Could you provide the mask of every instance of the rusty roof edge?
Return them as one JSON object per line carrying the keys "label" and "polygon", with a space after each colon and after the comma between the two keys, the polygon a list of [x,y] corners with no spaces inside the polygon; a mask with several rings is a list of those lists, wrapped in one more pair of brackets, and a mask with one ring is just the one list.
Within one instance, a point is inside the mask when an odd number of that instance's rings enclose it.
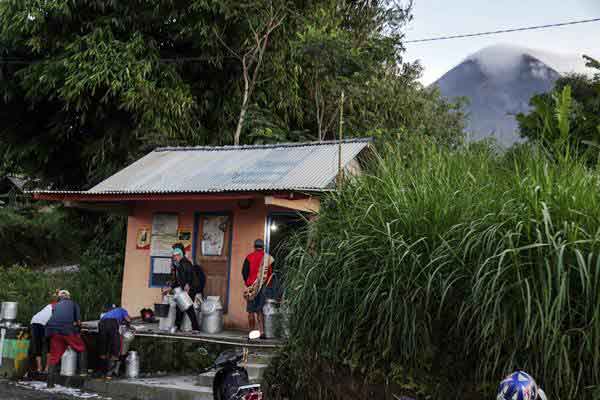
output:
{"label": "rusty roof edge", "polygon": [[33,194],[53,194],[62,195],[66,194],[81,195],[88,195],[92,196],[99,195],[130,195],[163,194],[167,195],[174,194],[212,194],[221,193],[225,194],[246,193],[252,192],[265,193],[276,191],[295,192],[328,192],[334,190],[329,188],[303,187],[294,187],[290,188],[282,187],[272,187],[274,188],[255,189],[257,188],[247,189],[240,189],[233,191],[223,191],[218,189],[210,190],[149,190],[141,191],[137,190],[133,191],[81,191],[59,190],[37,190],[27,191],[24,193]]}
{"label": "rusty roof edge", "polygon": [[372,137],[363,137],[359,138],[352,138],[340,140],[319,141],[305,142],[291,142],[257,145],[246,145],[208,146],[202,146],[160,147],[155,149],[154,152],[177,151],[218,151],[241,150],[271,149],[274,148],[286,148],[303,147],[318,146],[335,145],[340,143],[344,144],[361,143],[369,144],[374,141]]}

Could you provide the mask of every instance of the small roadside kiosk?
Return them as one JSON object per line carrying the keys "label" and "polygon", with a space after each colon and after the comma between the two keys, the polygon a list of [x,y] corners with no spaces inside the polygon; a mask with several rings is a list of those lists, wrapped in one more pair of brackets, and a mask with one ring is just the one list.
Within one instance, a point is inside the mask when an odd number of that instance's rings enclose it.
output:
{"label": "small roadside kiosk", "polygon": [[360,173],[359,157],[369,145],[370,138],[339,141],[243,146],[207,147],[177,147],[159,148],[87,191],[35,191],[34,199],[61,201],[69,206],[127,213],[128,220],[122,291],[122,305],[133,313],[161,301],[161,290],[169,278],[171,245],[181,241],[186,247],[186,253],[192,262],[202,265],[207,276],[205,294],[219,296],[223,300],[226,327],[231,329],[246,328],[247,320],[241,273],[244,258],[252,250],[254,239],[264,238],[268,251],[284,232],[294,229],[299,213],[318,213],[320,204],[319,194],[333,190],[341,166],[347,174]]}

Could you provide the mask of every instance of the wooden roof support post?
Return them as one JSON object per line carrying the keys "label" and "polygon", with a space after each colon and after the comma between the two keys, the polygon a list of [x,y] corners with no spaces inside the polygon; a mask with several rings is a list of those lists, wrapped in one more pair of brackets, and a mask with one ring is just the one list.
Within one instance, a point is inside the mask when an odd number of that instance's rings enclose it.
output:
{"label": "wooden roof support post", "polygon": [[290,199],[280,198],[272,196],[265,196],[265,205],[275,206],[289,209],[302,212],[314,213],[318,213],[320,210],[320,199],[317,197],[311,197],[299,199]]}

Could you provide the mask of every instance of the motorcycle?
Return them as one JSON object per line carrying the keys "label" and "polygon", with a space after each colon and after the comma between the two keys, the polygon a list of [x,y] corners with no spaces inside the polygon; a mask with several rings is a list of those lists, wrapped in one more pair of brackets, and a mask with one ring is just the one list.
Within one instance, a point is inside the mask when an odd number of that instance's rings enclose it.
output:
{"label": "motorcycle", "polygon": [[[262,400],[263,396],[260,384],[250,384],[248,373],[245,367],[238,365],[242,361],[246,363],[248,355],[248,351],[246,347],[243,349],[227,350],[220,354],[213,365],[203,372],[217,370],[213,383],[213,400]],[[252,331],[249,335],[249,340],[254,340],[260,337],[260,331]]]}

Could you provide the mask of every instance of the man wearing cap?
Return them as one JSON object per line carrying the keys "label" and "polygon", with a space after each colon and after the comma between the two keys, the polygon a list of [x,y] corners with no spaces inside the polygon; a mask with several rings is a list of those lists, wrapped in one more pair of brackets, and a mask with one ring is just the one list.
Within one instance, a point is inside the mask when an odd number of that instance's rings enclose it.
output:
{"label": "man wearing cap", "polygon": [[[174,244],[172,251],[172,261],[171,272],[172,276],[171,285],[171,289],[179,287],[186,291],[189,295],[192,288],[193,275],[192,264],[185,256],[183,249],[178,244]],[[200,331],[199,324],[198,324],[194,307],[190,307],[185,312],[190,319],[193,331]],[[177,307],[176,320],[176,325],[179,330],[183,319],[183,313]]]}
{"label": "man wearing cap", "polygon": [[264,243],[262,239],[257,239],[254,243],[254,251],[245,258],[242,270],[242,275],[245,285],[244,296],[247,301],[247,306],[249,329],[254,330],[258,320],[258,328],[262,333],[263,327],[263,319],[262,308],[265,302],[264,287],[269,284],[272,276],[272,265],[274,261],[273,257],[264,252]]}
{"label": "man wearing cap", "polygon": [[57,374],[57,368],[62,356],[69,346],[78,353],[78,360],[80,371],[85,373],[86,369],[85,362],[85,345],[79,333],[79,328],[81,325],[80,308],[78,304],[71,300],[69,291],[61,289],[58,293],[58,301],[54,307],[52,314],[46,325],[46,336],[50,338],[50,352],[48,358],[49,369],[48,380],[48,388],[54,387]]}

